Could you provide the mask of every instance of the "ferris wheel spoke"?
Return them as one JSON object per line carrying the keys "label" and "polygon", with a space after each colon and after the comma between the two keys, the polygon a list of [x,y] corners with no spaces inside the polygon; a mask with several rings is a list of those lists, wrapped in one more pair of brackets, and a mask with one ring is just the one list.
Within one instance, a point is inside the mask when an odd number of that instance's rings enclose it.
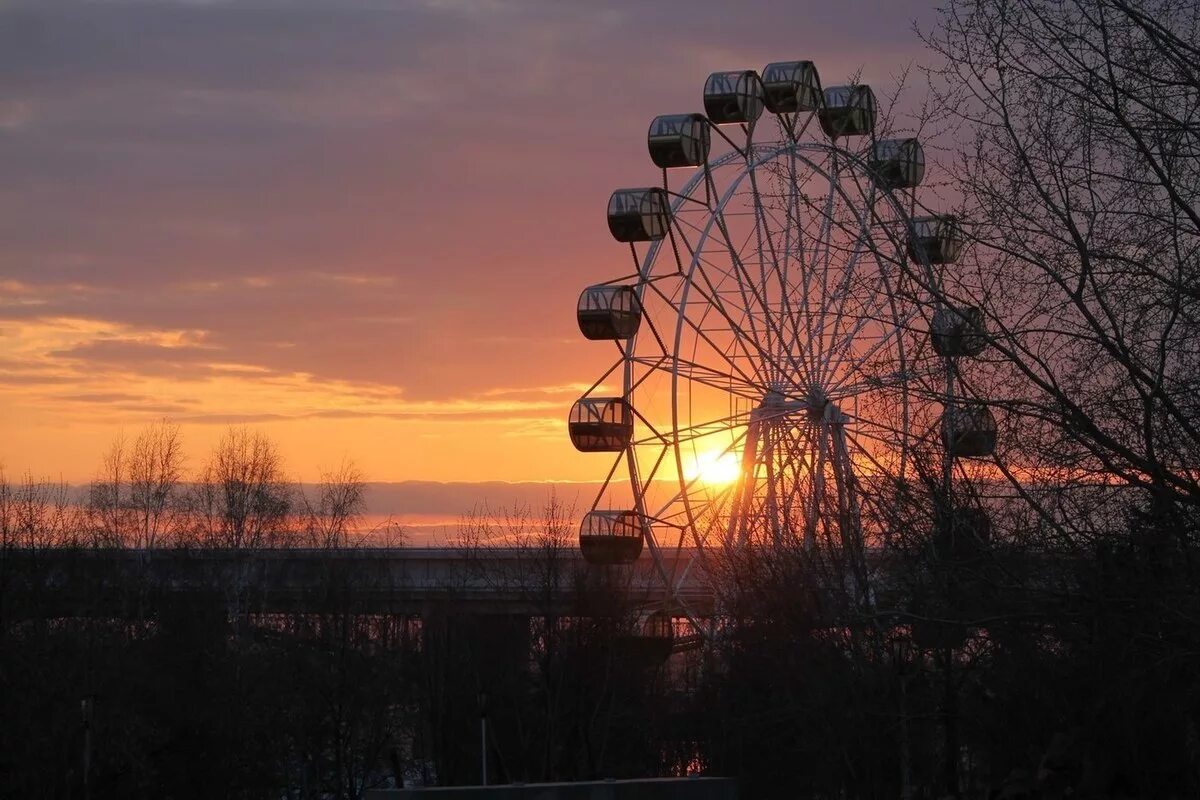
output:
{"label": "ferris wheel spoke", "polygon": [[[820,347],[819,362],[827,365],[828,354],[853,286],[859,262],[865,249],[869,234],[862,217],[858,216],[855,220],[859,225],[852,231],[841,223],[836,223],[831,219],[823,228],[827,238],[825,243],[821,287],[821,301],[817,311],[820,328],[814,331],[815,346]],[[842,263],[841,275],[830,275],[835,229],[852,236],[848,256]],[[829,319],[834,302],[838,302],[838,310],[833,316],[832,323]],[[837,191],[836,185],[831,184],[831,191]]]}
{"label": "ferris wheel spoke", "polygon": [[[713,374],[753,387],[762,386],[761,382],[751,378],[725,350],[709,336],[709,332],[702,327],[703,317],[699,320],[693,320],[685,315],[684,319],[699,340],[706,343],[710,349],[724,361],[733,374],[722,373],[711,367]],[[677,355],[665,353],[664,357],[668,360],[676,360]],[[688,360],[680,359],[683,363],[688,363]],[[745,353],[745,357],[750,357],[750,353]]]}
{"label": "ferris wheel spoke", "polygon": [[689,380],[729,394],[744,398],[758,400],[761,396],[761,392],[757,384],[747,379],[743,380],[740,376],[732,376],[708,366],[686,359],[669,356],[661,358],[648,358],[633,356],[629,359],[634,363],[669,374],[677,372]]}
{"label": "ferris wheel spoke", "polygon": [[909,432],[904,427],[881,422],[877,419],[869,418],[852,414],[844,414],[849,422],[854,423],[852,427],[855,436],[872,441],[888,450],[896,448],[898,441],[902,445],[908,441]]}
{"label": "ferris wheel spoke", "polygon": [[907,368],[875,376],[871,376],[853,384],[839,383],[830,391],[829,398],[835,400],[841,400],[854,397],[866,392],[872,392],[904,389],[910,391],[914,385],[921,385],[920,381],[944,378],[944,366],[939,364],[931,364],[924,368]]}
{"label": "ferris wheel spoke", "polygon": [[[704,228],[695,224],[689,219],[678,218],[673,220],[681,225],[685,225],[694,233],[703,239],[708,238]],[[712,248],[715,250],[720,250],[724,253],[724,248]]]}
{"label": "ferris wheel spoke", "polygon": [[[702,235],[710,240],[710,231],[715,227],[720,234],[720,240],[728,252],[739,290],[750,288],[765,316],[765,327],[772,337],[779,337],[777,313],[758,291],[753,291],[756,287],[746,268],[740,253],[741,248],[735,247],[727,218],[730,214],[727,209],[730,199],[735,196],[740,183],[757,165],[761,159],[771,158],[790,149],[773,145],[753,151],[749,169],[742,172],[722,197],[713,210],[712,217],[707,224]],[[775,373],[772,377],[777,379],[783,372],[770,356],[762,352],[759,346],[760,352],[765,361],[773,364]],[[749,318],[751,333],[756,342],[762,342],[755,319]],[[804,372],[804,368],[788,353],[789,368],[797,372]],[[749,308],[749,297],[743,293],[743,305]],[[730,321],[735,333],[741,333],[736,323]],[[698,260],[694,255],[693,268],[697,265]],[[734,315],[724,314],[730,318]]]}
{"label": "ferris wheel spoke", "polygon": [[[760,257],[759,261],[762,291],[766,293],[768,286],[767,268],[762,257],[764,250],[764,240],[766,245],[766,251],[770,256],[771,267],[777,280],[781,280],[779,257],[775,247],[774,239],[767,221],[768,216],[762,200],[762,195],[758,186],[757,167],[759,162],[755,161],[751,163],[749,179],[753,195],[755,214],[755,234],[757,242],[757,247]],[[786,294],[780,285],[781,297]]]}
{"label": "ferris wheel spoke", "polygon": [[[746,319],[750,325],[750,331],[764,357],[765,365],[768,371],[768,385],[776,385],[780,369],[771,354],[773,350],[774,316],[760,286],[756,284],[739,252],[734,248],[726,222],[722,217],[718,222],[718,227],[729,250],[730,259],[735,275],[734,280],[741,293],[746,312]],[[763,336],[760,337],[747,293],[753,298],[763,314]],[[750,234],[742,247],[747,246]]]}
{"label": "ferris wheel spoke", "polygon": [[[793,322],[792,335],[787,344],[790,349],[796,350],[802,330],[807,336],[807,350],[811,353],[816,366],[810,373],[811,377],[808,381],[811,385],[820,386],[829,382],[830,366],[836,349],[837,335],[841,329],[850,297],[863,291],[855,279],[855,269],[866,250],[861,234],[855,248],[834,291],[829,293],[823,286],[821,304],[814,315],[810,296],[805,306],[803,328],[799,322]],[[830,305],[836,299],[837,309],[830,323],[831,310]],[[848,343],[854,339],[852,335],[847,337]]]}
{"label": "ferris wheel spoke", "polygon": [[749,415],[745,413],[739,413],[680,427],[661,440],[664,444],[673,445],[691,443],[701,439],[722,434],[728,434],[732,428],[747,424],[749,420]]}
{"label": "ferris wheel spoke", "polygon": [[[829,383],[829,393],[839,392],[846,393],[845,385],[851,377],[861,375],[863,366],[871,361],[882,348],[897,342],[906,327],[899,324],[894,325],[888,324],[884,333],[863,352],[847,358],[844,351],[838,358],[837,368],[842,370],[842,376],[839,380],[831,375]],[[911,320],[915,314],[906,319]]]}
{"label": "ferris wheel spoke", "polygon": [[[910,330],[909,326],[919,313],[916,309],[911,309],[905,314],[900,314],[891,295],[889,278],[881,266],[878,275],[867,293],[870,298],[870,304],[858,312],[858,322],[848,335],[842,338],[831,350],[829,365],[823,380],[827,382],[835,382],[835,377],[853,348],[855,339],[865,325],[874,322],[885,328],[885,333],[880,342],[886,341]],[[851,359],[851,369],[847,371],[847,376],[874,354],[873,348],[869,354],[859,354]],[[890,306],[890,310],[884,306]]]}
{"label": "ferris wheel spoke", "polygon": [[[735,247],[730,231],[730,227],[726,215],[725,205],[721,205],[715,211],[713,220],[721,236],[720,241],[724,243],[733,269],[744,280],[734,280],[742,297],[743,308],[749,311],[750,307],[748,292],[758,301],[759,306],[764,312],[768,312],[768,307],[759,295],[742,262],[741,253],[747,245],[744,241],[741,248]],[[757,342],[765,344],[765,350],[770,351],[770,340],[769,335],[764,343],[760,338],[752,316],[748,314],[750,325],[751,334]]]}
{"label": "ferris wheel spoke", "polygon": [[[763,310],[765,317],[763,325],[766,335],[765,348],[767,352],[776,352],[772,362],[775,371],[772,377],[777,385],[785,370],[780,362],[786,359],[791,370],[805,374],[810,372],[807,363],[797,363],[792,353],[774,345],[772,340],[783,342],[784,335],[780,320],[789,320],[788,316],[781,315],[778,308],[773,307],[768,296],[769,284],[765,268],[766,262],[760,247],[757,262],[760,268],[759,282],[755,281],[749,270],[744,255],[746,247],[753,241],[758,241],[761,237],[759,222],[762,217],[761,196],[753,186],[748,195],[754,203],[754,227],[746,236],[740,247],[735,247],[724,212],[717,212],[717,227],[729,252],[730,261],[736,274],[734,278],[740,287],[748,287],[758,306]],[[775,276],[779,275],[777,258],[774,254],[773,241],[771,247]],[[749,169],[750,178],[754,179],[754,166]],[[781,284],[779,288],[781,293],[786,293],[786,287]],[[751,330],[760,341],[756,330]]]}
{"label": "ferris wheel spoke", "polygon": [[[704,299],[709,302],[728,326],[728,330],[735,344],[741,349],[743,356],[755,366],[755,375],[760,386],[767,387],[771,385],[770,375],[763,372],[773,364],[772,356],[764,349],[763,344],[757,335],[755,327],[751,325],[751,334],[747,335],[744,327],[732,317],[721,298],[721,293],[716,289],[703,264],[697,263],[695,270],[702,278],[709,291],[694,283],[693,286]],[[748,312],[745,316],[753,318]]]}
{"label": "ferris wheel spoke", "polygon": [[[856,278],[855,271],[858,266],[864,251],[861,237],[855,244],[855,249],[846,263],[844,275],[833,295],[828,299],[833,300],[836,295],[836,311],[824,305],[819,312],[823,321],[818,343],[821,348],[821,368],[818,375],[818,382],[823,383],[829,378],[828,371],[834,355],[833,351],[846,314],[846,307],[852,295],[859,299],[863,293],[869,297],[871,288],[868,281],[866,286],[860,285]],[[832,319],[826,320],[830,315]]]}
{"label": "ferris wheel spoke", "polygon": [[[752,293],[764,315],[763,326],[768,335],[766,342],[762,342],[755,336],[756,341],[760,341],[760,351],[773,370],[770,383],[771,387],[779,387],[783,374],[789,374],[789,370],[807,376],[810,372],[802,357],[799,363],[790,349],[784,349],[773,344],[772,339],[781,342],[785,339],[779,320],[781,316],[778,309],[772,307],[757,287],[751,287]],[[744,263],[740,259],[734,263],[741,279],[739,284],[753,280]],[[753,316],[748,314],[749,319],[753,320]]]}
{"label": "ferris wheel spoke", "polygon": [[860,353],[850,356],[844,352],[839,356],[835,365],[841,374],[839,378],[835,372],[828,381],[831,392],[845,391],[844,387],[852,378],[862,376],[865,365],[872,363],[882,349],[895,345],[899,345],[904,328],[898,325],[893,325],[889,322],[884,331],[872,341],[863,338],[864,343],[870,341],[869,345]]}
{"label": "ferris wheel spoke", "polygon": [[839,170],[838,165],[839,160],[835,151],[832,156],[832,167],[817,244],[820,246],[821,270],[820,288],[821,292],[821,303],[819,308],[823,308],[826,304],[829,282],[829,273],[832,263],[833,241],[833,234],[835,219],[834,213],[838,191]]}
{"label": "ferris wheel spoke", "polygon": [[714,489],[698,481],[696,484],[685,490],[680,489],[663,505],[658,515],[650,518],[655,521],[676,529],[685,530],[689,527],[689,517],[686,502],[705,500],[709,505],[719,507],[725,501],[732,488],[728,485]]}
{"label": "ferris wheel spoke", "polygon": [[[763,385],[769,384],[769,378],[763,375],[762,364],[767,361],[756,332],[752,329],[752,341],[748,341],[743,329],[726,307],[721,295],[720,284],[712,281],[704,267],[707,260],[699,249],[694,247],[689,239],[683,237],[685,245],[691,257],[691,264],[689,271],[693,274],[698,273],[708,287],[707,293],[694,280],[690,282],[689,288],[696,290],[706,302],[705,315],[711,311],[716,311],[725,321],[747,360],[755,366],[755,375]],[[739,281],[734,282],[738,283],[743,309],[749,310],[749,304]],[[686,301],[680,301],[679,310],[682,320],[687,322]],[[747,349],[748,344],[752,345],[762,361],[755,359]],[[709,230],[717,216],[714,211],[714,218],[709,220]]]}
{"label": "ferris wheel spoke", "polygon": [[[892,338],[910,330],[909,325],[918,315],[917,310],[910,310],[906,316],[897,320],[863,314],[853,328],[835,346],[831,352],[832,361],[827,372],[826,382],[831,385],[831,392],[847,380],[862,363],[866,363],[882,345]],[[847,355],[865,327],[872,322],[886,328],[885,332],[860,359],[851,359],[851,364],[844,378],[839,381],[836,377],[846,360]]]}
{"label": "ferris wheel spoke", "polygon": [[[684,514],[690,520],[693,516],[691,512],[686,506],[686,501],[690,493],[698,492],[707,488],[699,474],[689,479],[683,478],[681,473],[680,488],[672,497],[655,512],[654,516],[659,517],[667,516],[668,510],[676,504],[681,502],[685,503]],[[718,455],[718,458],[733,452],[737,446],[745,440],[747,430],[743,429],[740,433],[734,436],[732,440]]]}
{"label": "ferris wheel spoke", "polygon": [[793,305],[793,299],[804,298],[803,286],[791,283],[790,266],[792,247],[793,222],[789,211],[785,210],[786,221],[777,220],[773,212],[763,209],[764,216],[774,219],[781,231],[783,240],[779,245],[783,256],[773,256],[773,273],[779,296],[776,316],[781,322],[776,344],[776,359],[780,362],[788,361],[797,367],[803,383],[813,383],[817,372],[816,364],[812,362],[807,350],[798,346],[802,336],[798,308]]}
{"label": "ferris wheel spoke", "polygon": [[[666,456],[673,450],[669,444],[662,444],[658,449],[657,454],[643,480],[648,484],[652,484],[656,477],[658,472],[665,460]],[[639,462],[639,475],[641,474],[640,469],[641,465]],[[636,454],[636,448],[633,452]]]}
{"label": "ferris wheel spoke", "polygon": [[[834,176],[831,176],[825,198],[823,211],[819,212],[819,227],[810,247],[805,250],[809,257],[804,263],[807,267],[804,271],[805,280],[803,293],[804,303],[805,341],[810,363],[817,364],[818,355],[815,346],[816,332],[813,325],[813,301],[818,282],[821,290],[821,302],[824,303],[825,287],[828,278],[829,256],[828,251],[831,244],[831,231],[834,203],[837,195],[835,179],[836,173],[836,156],[834,166]],[[811,208],[815,208],[815,203],[806,199],[806,204]]]}
{"label": "ferris wheel spoke", "polygon": [[[722,358],[729,367],[747,386],[765,386],[765,381],[756,373],[757,380],[751,377],[727,354],[726,350],[713,341],[708,332],[702,327],[702,323],[707,314],[714,311],[721,317],[728,321],[728,316],[719,298],[707,295],[704,291],[699,291],[704,300],[704,311],[699,322],[686,313],[685,304],[674,301],[661,295],[666,303],[676,310],[676,314],[691,331],[709,346],[715,354]],[[746,343],[739,340],[743,355],[750,364],[759,363],[746,348]],[[731,329],[732,323],[727,322]]]}
{"label": "ferris wheel spoke", "polygon": [[787,409],[764,413],[754,411],[740,412],[693,425],[680,427],[677,432],[690,435],[682,437],[677,437],[674,441],[681,443],[723,432],[729,432],[731,426],[739,427],[744,426],[749,427],[752,422],[766,423],[775,422],[800,413],[792,409]]}
{"label": "ferris wheel spoke", "polygon": [[[794,285],[788,280],[783,280],[787,299],[787,310],[786,317],[792,333],[787,345],[790,349],[802,353],[801,357],[810,367],[810,373],[816,368],[810,343],[812,338],[811,321],[807,313],[810,266],[803,234],[800,226],[801,214],[796,151],[789,152],[788,162],[789,188],[787,237],[785,241],[785,264],[790,272],[792,248],[796,251],[795,260],[800,272],[798,284]],[[793,296],[803,304],[804,314],[800,314],[800,304],[794,310],[791,303]],[[797,347],[801,339],[801,315],[804,323],[803,335],[806,348]]]}

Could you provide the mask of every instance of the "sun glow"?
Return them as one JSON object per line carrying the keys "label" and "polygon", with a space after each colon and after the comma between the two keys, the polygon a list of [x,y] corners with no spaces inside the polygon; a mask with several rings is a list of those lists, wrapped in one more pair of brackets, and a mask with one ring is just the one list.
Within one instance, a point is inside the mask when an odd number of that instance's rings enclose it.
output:
{"label": "sun glow", "polygon": [[689,481],[696,480],[708,485],[720,485],[732,483],[737,480],[741,472],[741,468],[737,455],[731,451],[713,450],[705,453],[697,454],[691,464],[685,467],[684,474],[685,479]]}

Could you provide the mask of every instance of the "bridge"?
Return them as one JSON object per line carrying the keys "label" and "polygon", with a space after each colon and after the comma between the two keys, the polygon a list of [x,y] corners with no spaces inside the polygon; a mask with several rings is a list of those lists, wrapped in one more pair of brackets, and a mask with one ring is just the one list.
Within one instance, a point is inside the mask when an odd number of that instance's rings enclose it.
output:
{"label": "bridge", "polygon": [[[358,613],[427,615],[433,611],[478,614],[527,615],[577,613],[588,597],[610,592],[628,606],[680,613],[679,600],[696,614],[713,608],[713,596],[701,567],[687,552],[665,556],[664,569],[677,577],[675,598],[648,553],[626,568],[594,568],[585,563],[576,548],[486,548],[224,549],[17,549],[0,553],[0,596],[5,616],[141,616],[160,603],[199,597],[223,601],[232,613],[317,613],[349,610]],[[613,606],[591,602],[597,613]]]}

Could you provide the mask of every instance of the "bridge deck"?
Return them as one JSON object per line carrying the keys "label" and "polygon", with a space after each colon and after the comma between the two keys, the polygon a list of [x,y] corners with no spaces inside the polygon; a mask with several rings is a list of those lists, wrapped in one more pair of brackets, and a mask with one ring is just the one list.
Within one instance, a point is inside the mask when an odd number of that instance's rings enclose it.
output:
{"label": "bridge deck", "polygon": [[[0,555],[0,587],[10,599],[23,598],[26,603],[8,603],[8,612],[58,615],[138,613],[139,609],[171,595],[218,595],[239,610],[262,613],[340,610],[349,607],[363,613],[427,613],[432,607],[458,607],[476,613],[520,614],[564,612],[580,604],[580,595],[606,578],[637,606],[662,608],[671,606],[667,585],[647,553],[630,568],[590,568],[574,548],[551,552],[525,548],[452,549],[448,548],[337,549],[288,549],[242,550],[196,549],[146,550],[121,549],[15,550]],[[689,570],[690,553],[666,559],[667,573],[687,576],[677,584],[676,596],[694,610],[712,607],[712,595],[697,563]]]}

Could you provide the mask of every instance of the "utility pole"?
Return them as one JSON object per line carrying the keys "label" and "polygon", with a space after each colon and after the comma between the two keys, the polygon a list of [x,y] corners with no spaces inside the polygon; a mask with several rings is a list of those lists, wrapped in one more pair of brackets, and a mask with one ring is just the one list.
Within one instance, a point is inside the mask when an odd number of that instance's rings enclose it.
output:
{"label": "utility pole", "polygon": [[947,798],[956,798],[960,796],[958,774],[959,749],[957,727],[957,702],[953,672],[953,649],[946,645],[942,650],[944,661],[944,695],[943,704],[945,761],[944,768],[945,789]]}
{"label": "utility pole", "polygon": [[488,776],[487,753],[488,748],[487,729],[487,696],[486,692],[480,692],[478,696],[481,731],[481,785],[488,786]]}
{"label": "utility pole", "polygon": [[908,670],[912,653],[907,640],[898,639],[893,642],[893,653],[899,681],[899,738],[901,778],[900,795],[901,800],[913,800],[910,735],[908,721],[907,694]]}
{"label": "utility pole", "polygon": [[82,768],[83,782],[83,794],[84,800],[90,800],[90,782],[92,721],[93,717],[93,697],[89,696],[82,699],[81,704],[81,715],[83,731]]}

